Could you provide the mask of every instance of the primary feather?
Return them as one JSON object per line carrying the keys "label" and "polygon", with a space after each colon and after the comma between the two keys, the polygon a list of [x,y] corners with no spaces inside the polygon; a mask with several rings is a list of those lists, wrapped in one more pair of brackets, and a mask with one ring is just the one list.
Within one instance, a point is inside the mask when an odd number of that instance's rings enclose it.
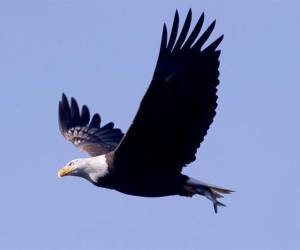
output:
{"label": "primary feather", "polygon": [[220,52],[216,49],[223,37],[223,35],[205,49],[201,49],[214,28],[214,21],[203,34],[199,36],[205,15],[202,14],[190,36],[186,38],[191,21],[192,14],[190,9],[179,37],[176,43],[179,24],[178,12],[176,12],[170,37],[168,42],[166,26],[164,24],[161,46],[157,64],[152,80],[131,126],[115,152],[116,160],[129,162],[131,167],[158,168],[180,173],[183,166],[195,160],[195,153],[203,140],[216,113],[218,76],[219,58]]}
{"label": "primary feather", "polygon": [[117,128],[114,128],[114,124],[111,122],[101,127],[101,118],[99,114],[95,113],[90,121],[89,109],[84,105],[82,106],[81,115],[79,112],[79,108],[77,103],[75,99],[71,97],[71,105],[70,105],[64,93],[62,99],[59,103],[59,127],[62,134],[66,139],[72,143],[77,147],[93,156],[101,155],[109,152],[115,149],[118,144],[121,140],[123,136],[123,134],[121,130]]}

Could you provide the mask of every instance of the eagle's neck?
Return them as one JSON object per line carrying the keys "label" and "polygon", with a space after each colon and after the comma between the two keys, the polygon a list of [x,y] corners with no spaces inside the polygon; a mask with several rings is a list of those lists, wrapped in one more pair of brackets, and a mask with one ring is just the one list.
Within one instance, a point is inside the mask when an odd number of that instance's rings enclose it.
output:
{"label": "eagle's neck", "polygon": [[81,177],[82,177],[88,180],[93,183],[97,183],[99,178],[104,177],[109,172],[108,169],[108,164],[105,155],[101,155],[94,157],[86,158],[84,164],[82,164],[81,169],[82,173]]}

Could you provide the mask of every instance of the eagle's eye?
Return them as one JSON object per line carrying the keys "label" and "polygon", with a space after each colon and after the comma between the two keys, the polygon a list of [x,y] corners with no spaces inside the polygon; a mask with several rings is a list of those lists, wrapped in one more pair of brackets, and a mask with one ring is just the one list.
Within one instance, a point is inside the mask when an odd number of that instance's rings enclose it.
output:
{"label": "eagle's eye", "polygon": [[73,160],[72,162],[71,162],[67,165],[72,166],[74,165],[74,164]]}

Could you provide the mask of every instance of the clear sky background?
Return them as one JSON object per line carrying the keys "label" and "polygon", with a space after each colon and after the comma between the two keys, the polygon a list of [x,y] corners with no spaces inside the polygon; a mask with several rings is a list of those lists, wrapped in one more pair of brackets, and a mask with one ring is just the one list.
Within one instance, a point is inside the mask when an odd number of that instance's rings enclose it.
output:
{"label": "clear sky background", "polygon": [[[11,250],[170,250],[217,250],[291,250],[300,249],[300,198],[299,141],[300,113],[299,109],[300,91],[300,28],[299,1],[286,0],[244,1],[203,0],[187,1],[172,0],[158,1],[67,1],[63,0],[49,1],[10,1],[0,1],[0,83],[1,89],[0,108],[1,120],[0,229],[0,249]],[[99,112],[105,122],[114,121],[116,125],[126,131],[137,109],[139,103],[151,79],[158,53],[163,22],[170,27],[177,7],[182,22],[190,6],[193,10],[193,24],[204,10],[206,14],[205,26],[217,18],[217,25],[211,40],[225,33],[225,38],[222,44],[218,109],[216,119],[199,151],[197,160],[183,171],[188,175],[238,191],[223,200],[228,206],[215,215],[210,202],[202,197],[187,198],[179,197],[153,198],[142,198],[124,195],[114,191],[97,188],[80,178],[57,179],[57,169],[71,159],[86,156],[70,144],[59,134],[57,122],[57,106],[62,92],[77,98],[80,104],[86,103],[93,112]]]}

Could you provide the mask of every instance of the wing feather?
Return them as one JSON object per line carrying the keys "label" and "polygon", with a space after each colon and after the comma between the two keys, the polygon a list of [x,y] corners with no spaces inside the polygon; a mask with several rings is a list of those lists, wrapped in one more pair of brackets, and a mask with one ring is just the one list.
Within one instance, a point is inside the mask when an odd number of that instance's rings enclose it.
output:
{"label": "wing feather", "polygon": [[59,103],[59,127],[62,134],[66,139],[72,143],[81,150],[85,151],[92,156],[95,156],[107,153],[115,149],[118,144],[121,140],[123,136],[123,134],[121,130],[117,128],[114,128],[114,124],[111,122],[101,127],[101,118],[99,114],[94,114],[90,122],[90,113],[88,107],[85,105],[82,106],[80,115],[79,107],[75,98],[71,98],[70,106],[65,94],[62,94],[62,99]]}
{"label": "wing feather", "polygon": [[215,26],[216,21],[214,20],[206,30],[203,34],[196,42],[193,47],[194,50],[199,51],[207,40],[211,34]]}
{"label": "wing feather", "polygon": [[195,160],[195,153],[203,140],[216,113],[217,101],[217,90],[219,71],[218,72],[220,51],[216,49],[222,40],[223,35],[204,50],[202,48],[214,29],[215,21],[211,24],[203,34],[197,39],[204,22],[204,13],[199,19],[189,37],[186,38],[190,25],[192,13],[190,9],[177,42],[176,41],[179,23],[179,17],[176,11],[170,37],[168,43],[166,26],[163,27],[161,46],[157,64],[154,73],[153,78],[147,91],[141,102],[140,106],[131,126],[114,153],[116,169],[127,171],[131,169],[143,171],[148,168],[158,168],[162,171],[180,172],[185,165]]}
{"label": "wing feather", "polygon": [[186,18],[181,32],[179,37],[173,50],[174,52],[179,50],[180,49],[182,45],[185,40],[189,30],[189,28],[191,24],[192,16],[192,12],[190,8]]}
{"label": "wing feather", "polygon": [[198,20],[198,21],[195,26],[193,30],[185,43],[183,47],[183,49],[189,49],[193,43],[196,39],[203,25],[204,21],[204,13],[202,13],[202,14]]}
{"label": "wing feather", "polygon": [[179,23],[179,15],[177,9],[175,15],[173,23],[173,25],[169,41],[167,48],[168,52],[169,50],[170,52],[173,47],[176,40],[177,35],[178,31]]}
{"label": "wing feather", "polygon": [[89,110],[86,105],[83,105],[81,111],[81,126],[87,126],[89,122],[90,118],[90,114]]}

